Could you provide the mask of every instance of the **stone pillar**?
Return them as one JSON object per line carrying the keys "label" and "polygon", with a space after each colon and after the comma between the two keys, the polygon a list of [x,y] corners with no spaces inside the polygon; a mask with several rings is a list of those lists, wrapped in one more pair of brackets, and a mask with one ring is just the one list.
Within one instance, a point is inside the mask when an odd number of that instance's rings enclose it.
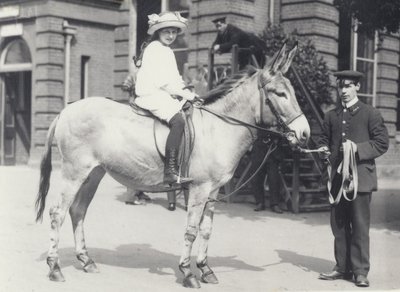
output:
{"label": "stone pillar", "polygon": [[45,144],[47,131],[52,121],[64,107],[64,38],[62,26],[63,18],[48,16],[44,16],[36,18],[36,38],[35,65],[32,83],[32,96],[32,142],[29,164],[37,164],[43,152],[43,148]]}

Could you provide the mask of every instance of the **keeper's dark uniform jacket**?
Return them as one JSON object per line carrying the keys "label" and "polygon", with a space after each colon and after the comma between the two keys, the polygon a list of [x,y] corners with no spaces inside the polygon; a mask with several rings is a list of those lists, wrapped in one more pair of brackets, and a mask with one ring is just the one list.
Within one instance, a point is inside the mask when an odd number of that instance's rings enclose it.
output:
{"label": "keeper's dark uniform jacket", "polygon": [[[226,30],[222,33],[218,32],[216,39],[213,44],[212,47],[217,44],[219,44],[220,48],[218,52],[223,53],[228,53],[231,49],[234,44],[237,44],[239,48],[250,48],[252,45],[254,48],[254,54],[260,66],[263,67],[265,64],[265,43],[259,38],[252,33],[248,33],[231,24],[227,24]],[[249,59],[251,53],[243,51],[239,53],[238,60],[241,70],[245,65],[249,64]]]}
{"label": "keeper's dark uniform jacket", "polygon": [[336,170],[343,158],[342,149],[342,143],[348,139],[357,144],[357,151],[356,155],[358,175],[358,192],[371,192],[377,190],[377,179],[375,159],[383,154],[388,150],[389,144],[388,132],[380,112],[376,108],[359,101],[349,109],[345,109],[341,106],[325,114],[323,126],[323,133],[318,142],[318,146],[328,146],[331,152],[330,161],[332,165],[332,172]]}

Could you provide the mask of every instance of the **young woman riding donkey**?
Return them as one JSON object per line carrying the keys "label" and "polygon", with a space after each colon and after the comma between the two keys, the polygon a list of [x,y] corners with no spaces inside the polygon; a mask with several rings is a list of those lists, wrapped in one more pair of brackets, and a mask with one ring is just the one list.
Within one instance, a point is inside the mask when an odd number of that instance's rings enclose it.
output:
{"label": "young woman riding donkey", "polygon": [[[217,95],[206,101],[205,105],[195,109],[192,116],[195,132],[195,140],[188,172],[193,181],[187,185],[190,191],[183,252],[178,266],[184,275],[183,283],[184,287],[201,287],[191,270],[190,263],[192,247],[196,239],[200,240],[196,266],[201,270],[201,280],[206,283],[219,283],[207,260],[208,242],[211,235],[214,210],[219,188],[230,180],[241,158],[255,140],[258,127],[273,127],[284,136],[290,137],[289,142],[292,146],[305,144],[310,134],[309,125],[298,104],[290,81],[284,77],[296,52],[296,46],[286,55],[285,44],[267,66],[252,73],[243,72],[227,80],[213,92]],[[36,203],[38,220],[42,219],[50,181],[51,167],[51,146],[54,137],[62,158],[62,178],[64,187],[58,198],[59,203],[52,206],[49,211],[51,222],[50,245],[47,262],[50,267],[49,279],[56,281],[65,281],[60,268],[58,250],[60,228],[68,211],[71,217],[75,239],[76,254],[86,272],[96,272],[97,268],[86,247],[83,228],[86,212],[100,182],[106,172],[119,182],[133,189],[146,191],[155,185],[164,184],[163,161],[155,145],[153,129],[154,119],[133,113],[131,108],[105,98],[95,97],[81,100],[66,107],[52,123],[49,130],[41,166],[40,188]],[[176,78],[178,74],[174,67],[173,81],[176,87],[171,87],[170,83],[156,79],[141,81],[142,76],[138,76],[138,105],[146,108],[162,119],[169,121],[171,133],[165,125],[163,138],[167,145],[167,153],[172,159],[171,150],[178,146],[169,140],[170,135],[179,140],[182,134],[180,129],[174,134],[174,119],[181,120],[177,115],[183,103],[169,96],[176,93],[186,100],[194,99],[195,95],[180,88]],[[171,35],[169,43],[184,26],[184,21],[176,14],[169,14],[168,28],[162,24],[166,16],[160,15],[152,20],[149,32],[154,34],[158,29],[167,29],[159,32],[159,39],[152,42],[146,50],[143,63],[152,62],[157,56],[147,59],[146,53],[151,53],[153,49],[171,57],[168,46],[163,45],[163,35]],[[166,69],[163,63],[153,64],[159,72],[170,71],[175,62],[171,62]],[[159,107],[158,98],[163,101]],[[172,170],[174,182],[176,173]]]}

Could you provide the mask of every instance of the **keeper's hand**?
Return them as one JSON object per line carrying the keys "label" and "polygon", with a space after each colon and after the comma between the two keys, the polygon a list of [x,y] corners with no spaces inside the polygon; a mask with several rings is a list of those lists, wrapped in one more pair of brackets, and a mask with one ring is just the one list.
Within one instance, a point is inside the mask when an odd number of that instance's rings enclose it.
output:
{"label": "keeper's hand", "polygon": [[327,146],[323,146],[319,148],[318,147],[319,154],[321,159],[326,160],[328,159],[331,154],[331,152],[330,152],[328,147]]}

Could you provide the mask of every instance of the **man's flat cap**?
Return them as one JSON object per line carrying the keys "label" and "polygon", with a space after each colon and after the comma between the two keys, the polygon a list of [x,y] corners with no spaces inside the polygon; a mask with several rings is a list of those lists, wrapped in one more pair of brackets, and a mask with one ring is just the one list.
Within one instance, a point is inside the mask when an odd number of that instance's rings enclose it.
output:
{"label": "man's flat cap", "polygon": [[357,80],[363,77],[365,75],[362,73],[357,71],[351,70],[343,70],[345,71],[340,71],[333,73],[334,77],[335,75],[337,79],[355,79]]}
{"label": "man's flat cap", "polygon": [[226,19],[226,17],[219,17],[211,21],[214,23],[216,23],[220,22],[225,23]]}

